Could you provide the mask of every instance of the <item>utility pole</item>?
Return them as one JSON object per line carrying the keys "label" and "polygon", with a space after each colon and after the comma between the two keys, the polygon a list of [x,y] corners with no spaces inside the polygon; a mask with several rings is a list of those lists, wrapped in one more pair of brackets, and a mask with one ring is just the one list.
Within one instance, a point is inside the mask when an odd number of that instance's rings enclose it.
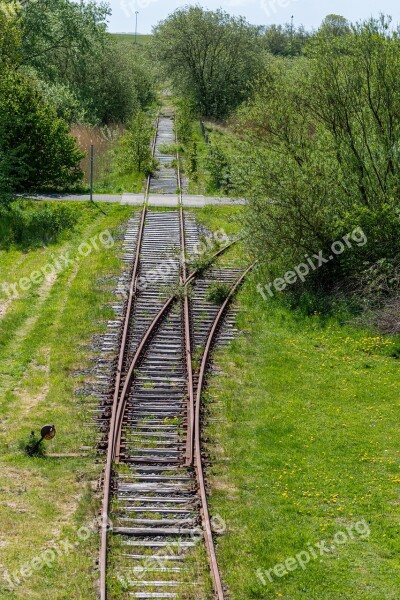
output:
{"label": "utility pole", "polygon": [[293,56],[294,48],[293,44],[294,32],[294,15],[292,15],[291,18],[291,51],[290,51],[292,58]]}
{"label": "utility pole", "polygon": [[94,146],[95,145],[91,144],[90,153],[90,201],[93,202],[93,198],[94,170]]}
{"label": "utility pole", "polygon": [[135,35],[135,44],[137,44],[137,40],[138,26],[138,17],[139,11],[135,11],[136,18]]}

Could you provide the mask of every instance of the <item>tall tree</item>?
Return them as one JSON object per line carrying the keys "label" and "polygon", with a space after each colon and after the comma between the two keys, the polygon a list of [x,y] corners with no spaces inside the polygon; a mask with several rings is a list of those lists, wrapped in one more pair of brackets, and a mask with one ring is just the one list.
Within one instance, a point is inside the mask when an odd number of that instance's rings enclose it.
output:
{"label": "tall tree", "polygon": [[251,25],[243,18],[233,17],[221,10],[213,11],[204,10],[200,5],[177,10],[154,29],[154,39],[156,52],[175,88],[194,99],[199,109],[204,115],[216,117],[225,117],[247,97],[249,84],[259,72],[262,62],[262,50],[260,29]]}
{"label": "tall tree", "polygon": [[280,56],[288,56],[290,55],[297,56],[301,54],[305,45],[312,35],[304,29],[304,25],[293,29],[291,24],[288,23],[284,25],[271,25],[266,28],[264,38],[264,43],[268,51],[272,54]]}
{"label": "tall tree", "polygon": [[348,35],[333,36],[321,30],[307,48],[307,56],[291,61],[270,57],[265,78],[259,86],[255,99],[241,109],[238,131],[244,139],[240,161],[234,161],[235,169],[239,169],[249,198],[248,223],[251,243],[266,265],[276,264],[283,273],[293,265],[305,262],[305,256],[321,250],[329,257],[331,244],[361,225],[369,241],[360,251],[344,253],[313,273],[319,284],[330,285],[345,274],[358,275],[364,271],[366,263],[392,265],[394,280],[400,255],[398,199],[400,195],[400,120],[400,85],[398,75],[400,67],[400,46],[397,34],[392,33],[386,20],[371,20],[352,27]]}
{"label": "tall tree", "polygon": [[322,23],[320,28],[320,32],[326,35],[337,37],[344,35],[350,32],[350,25],[347,19],[340,15],[332,14],[328,14],[325,18]]}
{"label": "tall tree", "polygon": [[6,68],[0,75],[0,178],[11,192],[29,192],[47,188],[57,189],[73,186],[81,180],[80,162],[83,156],[76,146],[76,141],[69,133],[69,129],[65,121],[58,118],[53,107],[46,102],[33,81],[23,73]]}

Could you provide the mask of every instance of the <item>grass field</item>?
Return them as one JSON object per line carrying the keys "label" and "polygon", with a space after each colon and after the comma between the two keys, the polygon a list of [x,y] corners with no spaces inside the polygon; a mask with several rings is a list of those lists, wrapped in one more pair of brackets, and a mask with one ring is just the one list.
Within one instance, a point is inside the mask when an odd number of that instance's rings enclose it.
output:
{"label": "grass field", "polygon": [[[397,600],[400,581],[399,538],[399,445],[398,342],[315,313],[311,318],[289,310],[276,300],[265,302],[255,290],[257,274],[240,293],[238,324],[243,333],[227,348],[217,351],[217,364],[223,373],[211,377],[204,401],[213,420],[207,424],[205,446],[211,461],[208,471],[211,512],[225,519],[228,531],[217,539],[218,558],[231,599]],[[31,430],[54,421],[58,436],[46,446],[51,453],[74,453],[93,444],[92,432],[82,425],[88,420],[84,398],[74,394],[90,377],[86,370],[93,358],[92,336],[104,331],[115,281],[109,279],[120,272],[119,244],[91,251],[86,257],[79,254],[78,247],[109,229],[114,239],[121,224],[132,212],[132,208],[104,204],[107,216],[86,205],[75,204],[81,223],[75,232],[64,235],[56,245],[24,251],[15,249],[0,252],[0,283],[14,283],[68,252],[71,258],[80,258],[59,273],[21,292],[18,299],[10,300],[0,286],[0,598],[7,600],[38,599],[93,600],[97,597],[95,559],[99,548],[96,526],[86,540],[77,534],[81,526],[91,527],[99,504],[93,491],[102,469],[92,453],[83,458],[28,459],[21,449]],[[222,227],[231,238],[240,230],[240,208],[211,206],[195,211],[198,219],[213,232]],[[242,247],[238,244],[225,260],[248,262]],[[6,575],[21,579],[11,592]]]}
{"label": "grass field", "polygon": [[[76,204],[75,209],[80,215],[80,224],[77,230],[54,245],[24,252],[15,249],[0,253],[0,283],[15,283],[22,277],[28,277],[68,253],[73,264],[67,266],[56,276],[51,275],[25,291],[19,288],[20,298],[10,301],[2,290],[0,300],[0,388],[2,401],[0,407],[0,598],[9,600],[42,598],[94,600],[96,596],[94,561],[98,551],[97,526],[89,536],[77,534],[80,526],[91,526],[97,510],[97,501],[93,492],[102,468],[91,452],[86,458],[27,458],[22,449],[32,428],[37,432],[47,423],[56,424],[57,437],[46,445],[50,453],[78,453],[82,446],[93,445],[92,431],[83,426],[88,420],[84,397],[74,394],[90,377],[83,371],[90,366],[94,351],[91,345],[92,336],[105,330],[106,321],[114,314],[109,305],[115,284],[111,278],[119,273],[121,268],[119,242],[108,248],[100,242],[98,236],[106,231],[111,232],[114,239],[122,222],[132,213],[132,207],[104,206],[107,216],[88,206]],[[81,255],[78,248],[83,241],[92,246],[92,251],[86,256]],[[14,573],[21,582],[12,591],[7,581],[7,573],[15,580]],[[98,250],[93,245],[92,240],[97,240]],[[73,546],[66,545],[67,539]]]}
{"label": "grass field", "polygon": [[222,376],[211,378],[205,401],[208,409],[217,422],[209,424],[206,431],[207,447],[212,465],[209,470],[212,513],[221,515],[227,522],[228,533],[218,539],[218,554],[224,581],[229,586],[231,600],[270,599],[275,598],[325,600],[353,599],[372,600],[397,600],[400,583],[399,427],[399,362],[390,355],[397,353],[398,342],[383,339],[374,332],[363,330],[315,315],[308,318],[290,311],[271,300],[267,304],[255,290],[255,280],[240,293],[239,326],[245,333],[227,349],[219,351],[217,363],[223,372]]}
{"label": "grass field", "polygon": [[[135,33],[112,33],[111,35],[119,41],[119,42],[124,43],[135,44]],[[137,34],[137,43],[142,45],[146,45],[150,44],[153,36],[151,34],[145,35],[147,34]]]}

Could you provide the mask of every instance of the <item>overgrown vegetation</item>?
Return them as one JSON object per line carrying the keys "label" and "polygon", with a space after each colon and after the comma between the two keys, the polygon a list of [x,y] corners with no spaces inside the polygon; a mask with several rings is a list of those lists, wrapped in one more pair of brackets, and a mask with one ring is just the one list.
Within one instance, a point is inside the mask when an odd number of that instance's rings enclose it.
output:
{"label": "overgrown vegetation", "polygon": [[76,123],[97,125],[114,124],[127,125],[132,122],[132,115],[144,111],[155,98],[153,69],[149,60],[146,47],[123,43],[106,31],[107,19],[110,14],[109,5],[92,2],[74,2],[70,0],[40,0],[36,2],[18,3],[2,0],[0,14],[0,201],[3,205],[11,202],[16,193],[30,193],[40,191],[72,191],[81,188],[82,177],[81,162],[84,155],[78,148],[75,138],[68,134]]}
{"label": "overgrown vegetation", "polygon": [[15,68],[22,67],[46,83],[47,94],[63,115],[68,114],[68,107],[77,106],[84,120],[95,123],[126,122],[131,116],[134,107],[146,105],[153,97],[152,69],[146,60],[145,52],[140,52],[131,45],[122,45],[106,30],[107,20],[111,13],[108,3],[84,2],[75,3],[69,0],[39,0],[35,2],[24,3],[16,15],[21,27],[21,44],[19,50],[19,58],[12,63]]}
{"label": "overgrown vegetation", "polygon": [[[359,227],[368,241],[361,247],[351,247],[322,263],[322,268],[312,268],[304,281],[300,279],[288,288],[299,295],[306,290],[319,294],[359,292],[365,283],[373,296],[380,292],[387,295],[396,290],[400,250],[398,232],[400,224],[398,206],[400,171],[398,140],[400,129],[399,81],[396,75],[400,62],[400,47],[397,34],[391,28],[389,19],[371,20],[352,26],[339,17],[329,16],[318,32],[309,39],[301,57],[293,59],[270,56],[265,62],[264,76],[253,84],[253,97],[243,104],[232,119],[229,133],[213,132],[209,149],[209,172],[215,188],[246,196],[249,202],[244,221],[251,252],[263,263],[265,283],[280,278],[310,257],[321,254],[328,259],[332,254],[332,246]],[[380,290],[371,284],[380,281]]]}
{"label": "overgrown vegetation", "polygon": [[56,243],[64,232],[71,232],[78,222],[79,214],[70,206],[61,204],[16,202],[12,205],[11,209],[0,210],[0,249],[6,249],[12,247],[17,247],[21,249],[26,249],[34,247],[41,247]]}
{"label": "overgrown vegetation", "polygon": [[156,162],[153,158],[151,148],[151,143],[154,132],[150,114],[138,109],[131,118],[125,132],[117,143],[113,157],[114,167],[114,173],[121,178],[133,176],[141,183],[144,177],[152,173],[156,167]]}
{"label": "overgrown vegetation", "polygon": [[206,300],[216,304],[220,304],[224,302],[227,298],[229,294],[230,288],[228,284],[221,282],[215,281],[208,287],[206,295]]}
{"label": "overgrown vegetation", "polygon": [[154,29],[154,40],[156,55],[166,74],[172,81],[175,89],[185,97],[189,97],[202,114],[219,118],[225,117],[247,97],[249,83],[260,73],[262,50],[259,29],[251,25],[243,18],[235,18],[221,10],[213,11],[206,10],[197,5],[177,10]]}

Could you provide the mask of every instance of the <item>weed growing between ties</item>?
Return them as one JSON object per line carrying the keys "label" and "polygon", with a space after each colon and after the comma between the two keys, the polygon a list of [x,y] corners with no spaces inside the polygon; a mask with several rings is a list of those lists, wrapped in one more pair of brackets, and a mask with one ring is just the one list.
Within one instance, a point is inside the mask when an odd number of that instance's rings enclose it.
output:
{"label": "weed growing between ties", "polygon": [[228,284],[215,281],[208,287],[206,297],[207,301],[211,302],[215,304],[220,304],[224,302],[227,298],[229,294],[230,290],[230,286]]}

